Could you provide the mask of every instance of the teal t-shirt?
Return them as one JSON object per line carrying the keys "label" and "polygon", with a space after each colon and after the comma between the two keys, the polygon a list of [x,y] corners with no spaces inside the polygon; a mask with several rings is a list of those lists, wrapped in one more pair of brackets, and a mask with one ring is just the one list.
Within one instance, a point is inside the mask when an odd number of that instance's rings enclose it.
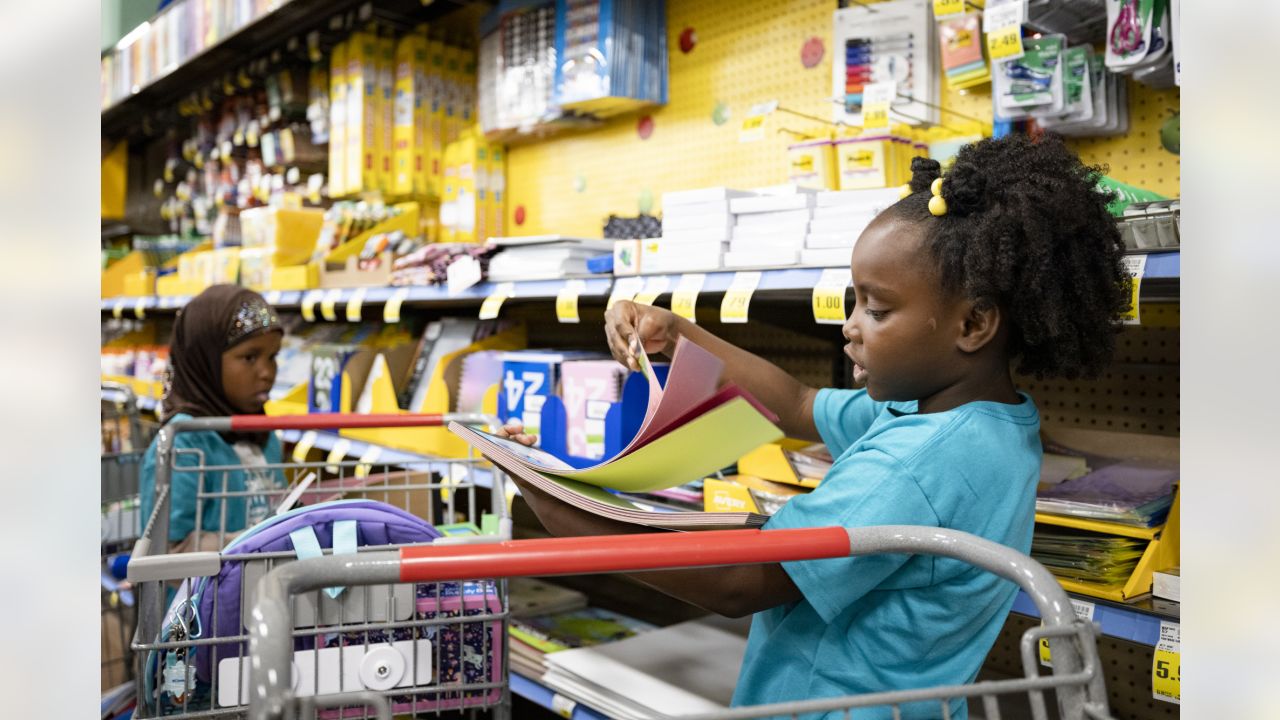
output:
{"label": "teal t-shirt", "polygon": [[[882,555],[783,563],[785,569],[805,599],[755,614],[734,699],[739,706],[972,683],[1006,618],[1016,593],[1016,585],[958,560],[914,555]],[[814,420],[836,463],[814,492],[794,498],[766,523],[765,529],[829,526],[918,525],[962,530],[1028,553],[1034,524],[1034,502],[1042,456],[1037,408],[1026,394],[1019,405],[977,401],[941,413],[915,414],[916,403],[878,403],[861,390],[820,390],[815,403]],[[940,718],[938,703],[903,706],[903,718]],[[888,708],[854,713],[863,718],[892,717]],[[964,700],[951,703],[952,718],[968,717]]]}
{"label": "teal t-shirt", "polygon": [[[196,528],[197,487],[203,487],[203,493],[255,491],[254,494],[227,498],[224,519],[222,498],[206,498],[201,501],[201,532],[238,532],[267,518],[272,513],[268,494],[258,492],[286,487],[280,468],[246,468],[247,463],[234,446],[213,431],[179,432],[174,441],[174,470],[172,474],[169,538],[170,542],[181,541]],[[141,520],[143,527],[152,514],[155,498],[156,439],[144,454],[139,480]],[[277,465],[282,462],[281,446],[276,433],[271,433],[261,453],[267,465]],[[176,414],[169,422],[191,419],[187,414]],[[181,470],[195,467],[202,470]]]}

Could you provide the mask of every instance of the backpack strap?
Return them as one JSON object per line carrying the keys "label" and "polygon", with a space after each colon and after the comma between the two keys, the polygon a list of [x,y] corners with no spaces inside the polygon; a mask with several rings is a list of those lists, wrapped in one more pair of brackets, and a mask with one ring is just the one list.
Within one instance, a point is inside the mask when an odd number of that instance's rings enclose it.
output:
{"label": "backpack strap", "polygon": [[[357,550],[357,520],[341,520],[333,522],[332,533],[334,555],[355,554]],[[296,557],[302,559],[322,556],[323,553],[313,527],[308,525],[294,530],[290,534]],[[325,588],[325,593],[335,600],[343,591],[343,586]]]}

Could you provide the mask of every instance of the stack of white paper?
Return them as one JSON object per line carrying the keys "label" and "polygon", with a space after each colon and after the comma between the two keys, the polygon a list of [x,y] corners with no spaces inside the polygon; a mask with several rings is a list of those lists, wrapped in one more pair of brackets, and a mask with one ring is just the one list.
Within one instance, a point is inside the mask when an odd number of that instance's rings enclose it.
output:
{"label": "stack of white paper", "polygon": [[744,637],[696,620],[637,635],[617,642],[547,654],[545,658],[548,670],[542,681],[558,692],[588,704],[609,716],[626,720],[716,712],[726,709],[731,701],[746,645]]}
{"label": "stack of white paper", "polygon": [[725,266],[731,268],[762,268],[794,265],[804,244],[815,205],[816,193],[796,188],[790,191],[732,200],[729,205],[735,219],[729,250],[724,259]]}
{"label": "stack of white paper", "polygon": [[587,273],[586,261],[595,256],[612,252],[612,241],[551,235],[539,236],[490,238],[488,243],[504,249],[491,258],[488,265],[487,279],[493,282],[544,279],[559,279],[566,275]]}

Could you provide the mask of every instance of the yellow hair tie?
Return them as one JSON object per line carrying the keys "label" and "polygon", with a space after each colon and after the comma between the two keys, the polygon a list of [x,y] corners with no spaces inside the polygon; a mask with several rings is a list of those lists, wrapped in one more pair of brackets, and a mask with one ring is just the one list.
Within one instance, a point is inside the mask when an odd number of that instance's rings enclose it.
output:
{"label": "yellow hair tie", "polygon": [[945,215],[947,211],[947,205],[941,193],[942,185],[942,178],[936,178],[931,185],[931,192],[933,196],[928,203],[928,208],[932,215],[937,216]]}
{"label": "yellow hair tie", "polygon": [[912,194],[911,188],[909,183],[900,186],[899,198],[904,199]]}

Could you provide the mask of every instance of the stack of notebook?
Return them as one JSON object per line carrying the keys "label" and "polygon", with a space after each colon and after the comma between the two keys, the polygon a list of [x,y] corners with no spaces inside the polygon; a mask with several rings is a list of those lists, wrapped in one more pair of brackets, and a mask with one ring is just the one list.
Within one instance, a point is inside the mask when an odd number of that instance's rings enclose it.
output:
{"label": "stack of notebook", "polygon": [[560,279],[568,275],[588,275],[587,260],[597,256],[612,253],[613,243],[606,240],[577,238],[555,235],[542,236],[509,237],[489,238],[488,244],[502,249],[488,263],[488,281],[499,282],[525,280]]}
{"label": "stack of notebook", "polygon": [[1152,527],[1163,522],[1172,504],[1178,472],[1174,469],[1160,468],[1124,462],[1104,466],[1084,475],[1039,489],[1037,500],[1037,512],[1099,520],[1141,527]]}

